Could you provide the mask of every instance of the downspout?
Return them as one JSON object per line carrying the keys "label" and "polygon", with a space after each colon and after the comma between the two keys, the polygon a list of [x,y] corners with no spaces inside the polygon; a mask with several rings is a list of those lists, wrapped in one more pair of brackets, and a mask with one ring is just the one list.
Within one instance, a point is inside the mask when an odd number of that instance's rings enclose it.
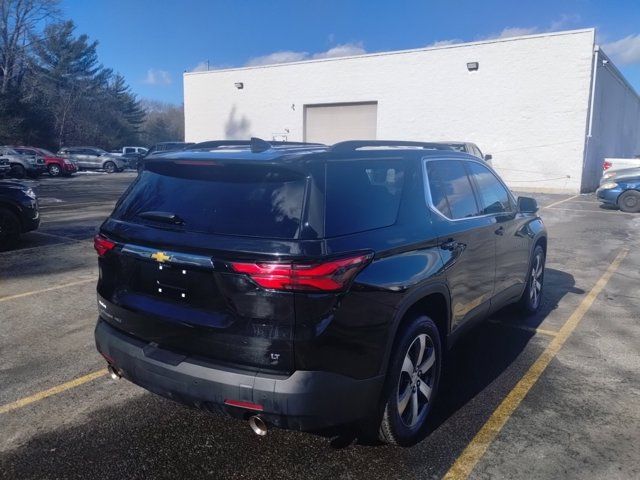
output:
{"label": "downspout", "polygon": [[594,108],[595,92],[597,76],[599,55],[600,49],[598,45],[595,45],[594,50],[592,77],[591,96],[590,103],[589,118],[587,138],[590,139],[592,135],[593,116]]}
{"label": "downspout", "polygon": [[600,49],[598,45],[594,45],[594,49],[592,71],[592,79],[589,103],[589,110],[588,117],[587,132],[585,140],[585,144],[583,160],[582,175],[580,190],[581,193],[586,193],[587,189],[583,188],[585,177],[585,173],[589,174],[588,169],[589,149],[592,137],[593,121],[594,115],[597,75]]}

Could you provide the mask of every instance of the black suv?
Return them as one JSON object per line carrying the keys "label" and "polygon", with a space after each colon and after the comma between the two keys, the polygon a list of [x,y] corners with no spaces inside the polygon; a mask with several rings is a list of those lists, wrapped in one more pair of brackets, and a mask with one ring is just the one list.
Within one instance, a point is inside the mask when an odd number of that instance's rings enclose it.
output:
{"label": "black suv", "polygon": [[386,442],[408,446],[421,439],[437,392],[444,350],[465,327],[510,303],[518,302],[527,313],[540,308],[547,236],[534,199],[522,197],[516,200],[492,169],[477,157],[420,143],[372,141],[339,143],[331,147],[312,145],[273,146],[257,139],[249,146],[207,151],[182,151],[148,159],[143,170],[102,225],[94,244],[99,256],[97,346],[114,378],[122,376],[153,392],[190,405],[247,419],[256,433],[264,434],[268,424],[290,429],[311,430],[350,422],[370,427]]}
{"label": "black suv", "polygon": [[33,190],[29,187],[17,182],[5,181],[0,181],[0,252],[15,245],[19,238],[20,234],[37,229],[40,223],[38,204],[36,196]]}

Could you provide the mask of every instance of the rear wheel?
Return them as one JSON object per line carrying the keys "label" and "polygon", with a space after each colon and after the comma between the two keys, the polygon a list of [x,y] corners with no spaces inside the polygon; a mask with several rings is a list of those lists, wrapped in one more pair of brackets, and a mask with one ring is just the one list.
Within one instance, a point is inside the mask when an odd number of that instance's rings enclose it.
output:
{"label": "rear wheel", "polygon": [[53,177],[57,177],[61,175],[62,174],[62,170],[59,164],[50,164],[48,168],[49,175]]}
{"label": "rear wheel", "polygon": [[544,281],[545,257],[544,249],[540,245],[536,245],[532,258],[531,265],[527,278],[527,283],[519,303],[520,308],[527,313],[533,313],[537,312],[541,304]]}
{"label": "rear wheel", "polygon": [[115,172],[117,169],[117,168],[114,162],[109,161],[105,163],[103,168],[104,168],[105,171],[110,174]]}
{"label": "rear wheel", "polygon": [[26,177],[26,170],[22,165],[18,164],[12,164],[11,167],[11,176],[15,177],[16,178],[22,179]]}
{"label": "rear wheel", "polygon": [[17,243],[20,233],[20,223],[18,217],[8,209],[0,207],[0,252],[13,246]]}
{"label": "rear wheel", "polygon": [[438,328],[428,316],[418,316],[403,329],[394,350],[385,385],[384,409],[379,428],[379,439],[386,443],[403,446],[410,446],[421,440],[426,432],[428,416],[437,393],[441,370],[441,344]]}
{"label": "rear wheel", "polygon": [[630,190],[621,194],[618,199],[618,206],[623,212],[634,213],[640,213],[640,192],[634,190]]}

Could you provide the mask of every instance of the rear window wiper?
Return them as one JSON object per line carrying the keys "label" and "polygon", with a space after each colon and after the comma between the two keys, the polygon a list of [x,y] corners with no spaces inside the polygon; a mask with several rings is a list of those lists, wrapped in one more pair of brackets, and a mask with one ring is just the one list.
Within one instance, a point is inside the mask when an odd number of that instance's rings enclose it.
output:
{"label": "rear window wiper", "polygon": [[169,212],[155,211],[147,211],[136,214],[136,216],[144,219],[175,225],[184,225],[185,221],[181,217],[174,213]]}

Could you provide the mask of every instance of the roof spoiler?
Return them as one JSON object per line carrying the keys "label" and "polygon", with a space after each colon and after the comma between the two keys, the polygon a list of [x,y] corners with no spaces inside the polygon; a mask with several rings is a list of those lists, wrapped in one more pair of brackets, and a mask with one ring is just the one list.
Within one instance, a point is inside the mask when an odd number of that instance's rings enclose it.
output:
{"label": "roof spoiler", "polygon": [[409,147],[426,149],[449,150],[454,150],[450,147],[440,143],[430,142],[426,142],[383,140],[355,140],[336,143],[329,150],[334,153],[351,152],[361,148],[372,147]]}

